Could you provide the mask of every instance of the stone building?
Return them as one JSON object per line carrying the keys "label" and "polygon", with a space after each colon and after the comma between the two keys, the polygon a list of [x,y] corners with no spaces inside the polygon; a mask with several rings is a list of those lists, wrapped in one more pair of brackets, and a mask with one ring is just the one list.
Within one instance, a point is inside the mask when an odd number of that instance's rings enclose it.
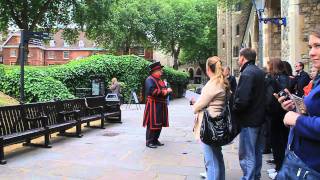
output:
{"label": "stone building", "polygon": [[221,58],[225,65],[229,66],[233,72],[237,74],[239,68],[237,62],[239,51],[241,49],[243,40],[248,22],[248,20],[252,6],[251,2],[248,0],[249,2],[239,3],[229,8],[223,7],[218,8],[217,21],[218,28],[217,29],[218,45],[217,50],[218,48],[218,56]]}
{"label": "stone building", "polygon": [[[233,29],[237,29],[237,23],[244,25],[240,27],[240,48],[245,47],[251,47],[259,51],[259,23],[261,23],[262,42],[262,53],[262,59],[257,58],[257,64],[261,67],[266,66],[268,60],[273,57],[278,57],[289,62],[292,66],[297,62],[301,61],[306,63],[306,72],[310,67],[308,52],[308,35],[312,29],[316,24],[320,24],[320,0],[254,0],[254,5],[248,0],[241,6],[247,9],[240,8],[240,12],[234,9],[221,9],[220,7],[218,17],[218,53],[227,65],[231,66],[234,72],[238,71],[237,66],[235,66],[237,57],[238,49],[229,49],[239,44],[234,33],[230,35]],[[261,16],[265,21],[259,22],[256,4],[263,1],[262,16]],[[265,18],[282,18],[286,21],[281,20],[272,22],[269,21]],[[223,36],[223,31],[225,31],[227,35]],[[230,30],[225,30],[227,26]],[[233,54],[234,58],[230,58]]]}

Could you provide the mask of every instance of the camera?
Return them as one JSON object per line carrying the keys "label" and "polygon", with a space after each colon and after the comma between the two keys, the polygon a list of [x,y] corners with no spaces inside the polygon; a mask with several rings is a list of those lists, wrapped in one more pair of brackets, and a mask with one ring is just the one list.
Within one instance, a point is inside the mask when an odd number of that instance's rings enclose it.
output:
{"label": "camera", "polygon": [[288,93],[283,90],[281,90],[278,94],[279,97],[285,97],[284,101],[290,100],[290,97]]}

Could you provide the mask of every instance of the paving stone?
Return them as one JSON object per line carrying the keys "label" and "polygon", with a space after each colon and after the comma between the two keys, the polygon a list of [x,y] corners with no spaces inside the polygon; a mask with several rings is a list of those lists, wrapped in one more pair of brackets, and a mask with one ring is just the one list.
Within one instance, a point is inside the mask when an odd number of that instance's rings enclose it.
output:
{"label": "paving stone", "polygon": [[[203,160],[203,154],[200,143],[194,140],[192,132],[194,117],[188,102],[186,99],[179,99],[171,102],[169,108],[170,127],[162,130],[160,141],[166,145],[155,149],[146,148],[145,143],[145,128],[142,127],[143,105],[141,110],[127,109],[122,105],[122,124],[107,124],[105,129],[97,129],[83,128],[83,138],[72,138],[52,136],[52,149],[47,149],[28,147],[24,147],[20,144],[11,146],[5,148],[5,152],[8,164],[0,166],[0,179],[80,179],[123,180],[148,180],[152,179],[167,180],[201,180],[199,173],[205,171]],[[239,164],[238,157],[238,138],[234,143],[223,147],[223,151],[226,167],[226,173],[227,180],[239,179],[242,174]],[[265,160],[270,158],[270,155],[265,155],[262,173],[262,179],[267,179],[266,169],[273,167],[266,164]],[[35,142],[43,142],[43,138],[38,138]],[[99,120],[91,124],[99,125]]]}

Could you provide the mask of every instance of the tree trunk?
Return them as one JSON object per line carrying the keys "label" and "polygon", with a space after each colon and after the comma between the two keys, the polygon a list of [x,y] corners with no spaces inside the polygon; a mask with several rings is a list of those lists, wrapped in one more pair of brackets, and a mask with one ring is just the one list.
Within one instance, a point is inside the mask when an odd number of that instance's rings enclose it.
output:
{"label": "tree trunk", "polygon": [[[25,56],[23,57],[25,57],[24,62],[25,60],[25,65],[28,65],[28,58],[29,48],[28,47],[29,43],[27,43],[23,46],[26,46],[24,48],[24,52]],[[20,65],[20,49],[19,47],[17,54],[18,52],[16,63],[14,64],[19,65]]]}
{"label": "tree trunk", "polygon": [[180,52],[180,47],[177,47],[177,49],[173,48],[173,55],[174,61],[173,68],[176,70],[178,70],[179,64],[178,59]]}

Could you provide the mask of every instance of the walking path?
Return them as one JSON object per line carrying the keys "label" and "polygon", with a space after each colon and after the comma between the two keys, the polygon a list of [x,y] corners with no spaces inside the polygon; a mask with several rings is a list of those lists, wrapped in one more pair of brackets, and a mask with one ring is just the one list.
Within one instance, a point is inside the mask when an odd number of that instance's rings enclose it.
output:
{"label": "walking path", "polygon": [[[143,106],[141,104],[141,110],[137,110],[135,105],[131,105],[129,109],[123,106],[122,116],[123,124],[108,124],[105,129],[84,129],[83,138],[76,138],[54,137],[52,141],[52,149],[46,149],[27,147],[23,147],[19,145],[10,146],[5,148],[8,164],[0,166],[0,179],[72,179],[83,179],[140,180],[158,179],[165,180],[201,180],[199,173],[204,171],[203,158],[201,147],[194,139],[192,133],[193,119],[193,115],[187,99],[180,99],[170,102],[169,111],[170,127],[163,129],[159,140],[166,145],[155,149],[150,149],[145,146],[145,130],[142,126]],[[223,151],[226,169],[226,180],[240,179],[242,174],[239,165],[237,152],[238,148],[237,139],[233,144],[223,147]],[[266,173],[266,169],[271,168],[264,163],[266,159],[270,158],[270,155],[265,155],[262,173],[262,179],[269,179]]]}

